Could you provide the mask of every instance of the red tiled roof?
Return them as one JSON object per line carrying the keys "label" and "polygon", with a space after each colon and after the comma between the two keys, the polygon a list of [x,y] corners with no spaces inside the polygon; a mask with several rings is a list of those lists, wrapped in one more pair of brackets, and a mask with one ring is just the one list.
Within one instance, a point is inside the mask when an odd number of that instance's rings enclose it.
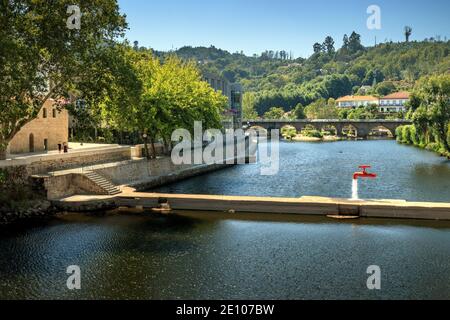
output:
{"label": "red tiled roof", "polygon": [[403,92],[399,92],[393,93],[382,98],[380,99],[384,100],[388,100],[403,99],[409,99],[410,97],[410,93],[405,91],[401,91]]}
{"label": "red tiled roof", "polygon": [[371,96],[344,96],[346,97],[342,97],[336,100],[337,102],[341,102],[358,101],[378,101],[379,99],[375,97]]}

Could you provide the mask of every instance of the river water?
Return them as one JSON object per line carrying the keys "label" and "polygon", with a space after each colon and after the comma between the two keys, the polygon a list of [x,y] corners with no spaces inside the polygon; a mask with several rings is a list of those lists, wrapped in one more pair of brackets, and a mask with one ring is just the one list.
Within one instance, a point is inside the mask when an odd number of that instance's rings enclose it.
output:
{"label": "river water", "polygon": [[[149,213],[134,215],[122,213],[101,217],[70,216],[42,224],[3,231],[0,240],[0,299],[7,299],[191,299],[450,299],[450,223],[373,220],[360,220],[349,222],[338,222],[324,218],[286,216],[282,219],[266,215],[224,216],[210,213],[159,217]],[[81,269],[81,291],[71,291],[66,288],[66,267],[77,264]],[[367,290],[367,268],[372,265],[381,267],[381,291]]]}
{"label": "river water", "polygon": [[[170,216],[161,216],[146,212],[123,212],[115,211],[101,216],[69,215],[26,225],[0,227],[0,299],[299,299],[450,299],[450,222],[369,219],[338,221],[320,217],[261,215],[256,214],[236,215],[193,212],[180,212]],[[280,176],[264,177],[253,174],[259,170],[257,165],[235,167],[166,187],[160,190],[182,192],[295,196],[304,194],[351,197],[351,174],[359,163],[371,163],[380,178],[360,185],[360,196],[378,198],[397,198],[419,200],[449,201],[449,163],[433,154],[417,149],[398,145],[391,141],[368,141],[325,144],[282,144]],[[77,264],[81,270],[81,290],[69,291],[66,285],[66,268]],[[367,268],[373,264],[381,268],[381,290],[367,290]]]}
{"label": "river water", "polygon": [[378,174],[377,180],[363,180],[359,182],[359,197],[363,199],[398,199],[412,201],[425,201],[450,202],[450,161],[433,153],[410,146],[401,145],[392,140],[375,140],[371,141],[347,141],[328,143],[294,143],[282,142],[280,146],[280,172],[273,176],[262,176],[259,164],[237,166],[187,180],[175,184],[154,189],[158,192],[179,193],[237,195],[295,197],[306,196],[319,196],[345,198],[352,198],[352,177],[359,165],[367,164],[372,165],[372,171]]}

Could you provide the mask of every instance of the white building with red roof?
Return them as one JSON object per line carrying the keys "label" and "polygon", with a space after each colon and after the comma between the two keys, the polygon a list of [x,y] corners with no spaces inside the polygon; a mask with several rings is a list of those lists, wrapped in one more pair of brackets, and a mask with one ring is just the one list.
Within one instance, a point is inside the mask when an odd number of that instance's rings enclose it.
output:
{"label": "white building with red roof", "polygon": [[410,97],[410,93],[405,91],[401,91],[403,92],[399,92],[393,93],[382,98],[380,98],[379,110],[381,113],[404,112],[406,111],[406,103],[409,101]]}
{"label": "white building with red roof", "polygon": [[340,108],[349,108],[354,109],[362,106],[366,107],[370,105],[379,105],[379,98],[378,98],[371,96],[346,96],[340,98],[336,100],[337,106]]}

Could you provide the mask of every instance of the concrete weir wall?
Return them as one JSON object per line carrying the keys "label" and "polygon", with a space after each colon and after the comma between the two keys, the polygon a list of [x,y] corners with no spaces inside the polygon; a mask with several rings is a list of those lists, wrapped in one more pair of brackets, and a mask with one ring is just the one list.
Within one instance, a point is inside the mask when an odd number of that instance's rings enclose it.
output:
{"label": "concrete weir wall", "polygon": [[209,211],[230,212],[269,213],[308,215],[333,215],[342,216],[346,215],[375,218],[393,218],[439,220],[450,220],[450,203],[432,203],[410,202],[395,200],[352,200],[316,197],[288,198],[253,197],[223,196],[158,194],[144,193],[121,194],[117,198],[117,206],[130,207],[141,206],[145,208],[157,208],[159,202],[166,201],[172,209],[177,210]]}

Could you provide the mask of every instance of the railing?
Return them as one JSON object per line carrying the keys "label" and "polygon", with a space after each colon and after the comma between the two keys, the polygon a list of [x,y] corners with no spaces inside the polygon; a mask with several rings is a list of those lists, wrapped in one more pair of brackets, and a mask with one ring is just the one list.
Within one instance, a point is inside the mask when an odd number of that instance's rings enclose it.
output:
{"label": "railing", "polygon": [[265,119],[261,120],[244,120],[243,123],[244,125],[250,123],[250,124],[261,123],[332,123],[379,123],[377,122],[384,123],[412,123],[412,120],[395,119],[391,120],[383,119],[365,119],[367,120],[362,119],[348,120],[349,119],[344,120],[340,119],[325,119],[303,120],[270,120]]}

